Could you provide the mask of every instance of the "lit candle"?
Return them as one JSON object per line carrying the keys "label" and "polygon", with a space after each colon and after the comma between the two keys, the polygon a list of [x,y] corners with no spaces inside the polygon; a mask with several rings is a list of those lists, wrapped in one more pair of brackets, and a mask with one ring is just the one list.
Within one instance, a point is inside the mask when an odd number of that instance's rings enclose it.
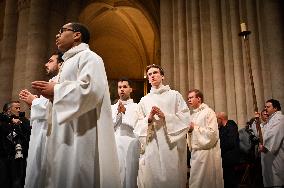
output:
{"label": "lit candle", "polygon": [[241,32],[247,31],[246,23],[242,23],[240,24],[241,28]]}

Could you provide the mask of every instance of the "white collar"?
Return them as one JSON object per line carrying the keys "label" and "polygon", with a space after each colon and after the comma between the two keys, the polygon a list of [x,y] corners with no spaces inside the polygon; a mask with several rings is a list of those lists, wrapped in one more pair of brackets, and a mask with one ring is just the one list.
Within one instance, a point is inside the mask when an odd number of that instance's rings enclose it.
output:
{"label": "white collar", "polygon": [[85,43],[81,43],[78,45],[73,47],[64,53],[64,54],[62,58],[64,61],[65,61],[73,56],[78,53],[87,49],[89,49],[89,45]]}
{"label": "white collar", "polygon": [[157,89],[153,87],[151,88],[150,93],[155,94],[160,94],[164,92],[171,90],[170,89],[169,85],[164,86],[166,85],[162,85]]}
{"label": "white collar", "polygon": [[122,100],[118,100],[117,104],[119,104],[120,101],[121,101],[123,105],[125,105],[129,104],[134,103],[133,100],[134,99],[129,99],[125,101]]}
{"label": "white collar", "polygon": [[204,103],[202,103],[199,107],[193,110],[194,114],[195,113],[199,112],[205,109],[205,108],[209,108],[207,107],[209,106]]}

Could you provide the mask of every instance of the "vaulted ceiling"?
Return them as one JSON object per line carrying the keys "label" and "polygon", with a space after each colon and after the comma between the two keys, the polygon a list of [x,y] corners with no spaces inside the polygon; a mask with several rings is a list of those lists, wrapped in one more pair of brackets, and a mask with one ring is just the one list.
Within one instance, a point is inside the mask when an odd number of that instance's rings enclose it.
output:
{"label": "vaulted ceiling", "polygon": [[127,1],[108,1],[103,2],[93,2],[88,4],[81,12],[78,20],[86,24],[91,32],[91,36],[90,47],[99,55],[104,59],[107,74],[109,79],[116,79],[120,77],[128,77],[132,79],[143,79],[144,75],[144,69],[148,64],[159,63],[159,49],[160,43],[158,27],[151,15],[145,8],[139,5],[140,4]]}

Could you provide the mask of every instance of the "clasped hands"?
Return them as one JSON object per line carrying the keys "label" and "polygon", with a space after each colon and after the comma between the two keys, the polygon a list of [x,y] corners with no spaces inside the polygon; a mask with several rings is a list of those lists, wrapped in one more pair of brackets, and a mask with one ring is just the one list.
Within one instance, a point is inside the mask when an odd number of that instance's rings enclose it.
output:
{"label": "clasped hands", "polygon": [[32,83],[32,88],[37,90],[40,94],[41,95],[48,99],[53,100],[54,94],[54,87],[56,83],[57,82],[50,81],[52,82],[40,81],[35,81],[33,82]]}
{"label": "clasped hands", "polygon": [[151,110],[150,114],[148,118],[148,123],[151,123],[153,121],[154,115],[156,115],[161,119],[165,119],[165,117],[164,113],[160,110],[161,109],[156,106],[153,106]]}
{"label": "clasped hands", "polygon": [[188,132],[191,133],[194,129],[195,124],[192,122],[191,121],[189,125],[188,126],[189,128]]}
{"label": "clasped hands", "polygon": [[126,109],[124,105],[123,105],[121,101],[119,101],[118,108],[117,107],[118,114],[121,113],[125,114]]}

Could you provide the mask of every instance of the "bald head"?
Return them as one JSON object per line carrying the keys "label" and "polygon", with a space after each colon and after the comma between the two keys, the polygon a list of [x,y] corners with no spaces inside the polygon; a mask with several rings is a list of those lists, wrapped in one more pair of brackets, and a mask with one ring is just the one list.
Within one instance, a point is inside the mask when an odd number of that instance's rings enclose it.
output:
{"label": "bald head", "polygon": [[228,115],[224,112],[217,112],[216,114],[217,120],[219,127],[221,126],[225,126],[227,123],[228,119]]}

